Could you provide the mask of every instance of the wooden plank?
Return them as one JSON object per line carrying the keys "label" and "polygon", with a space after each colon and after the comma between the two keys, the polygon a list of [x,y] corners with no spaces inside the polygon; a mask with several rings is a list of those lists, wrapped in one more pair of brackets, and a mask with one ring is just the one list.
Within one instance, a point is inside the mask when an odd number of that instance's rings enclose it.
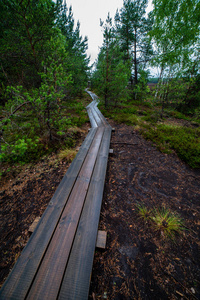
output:
{"label": "wooden plank", "polygon": [[70,300],[72,299],[81,300],[88,299],[90,279],[96,242],[100,212],[104,186],[107,164],[110,140],[111,133],[111,129],[106,129],[104,135],[98,157],[93,174],[89,189],[79,224],[67,267],[66,269],[58,299],[61,300],[66,299]]}
{"label": "wooden plank", "polygon": [[87,92],[91,97],[93,100],[94,101],[90,103],[87,107],[88,108],[86,109],[91,108],[93,112],[95,112],[94,118],[95,116],[95,119],[98,115],[98,118],[102,121],[98,123],[98,126],[102,126],[103,125],[107,127],[107,126],[110,127],[109,123],[108,122],[100,111],[97,106],[98,102],[98,97],[93,93],[87,90]]}
{"label": "wooden plank", "polygon": [[101,112],[98,108],[97,105],[97,101],[94,107],[94,108],[102,122],[102,125],[103,123],[105,127],[112,127],[110,125]]}
{"label": "wooden plank", "polygon": [[28,230],[29,233],[33,233],[37,226],[40,220],[40,217],[36,217],[32,224],[31,225]]}
{"label": "wooden plank", "polygon": [[[92,147],[94,138],[99,131],[104,131],[103,127],[99,130],[92,128],[76,157],[60,184],[49,205],[40,221],[38,226],[32,235],[28,243],[0,292],[1,299],[52,299],[57,299],[58,293],[63,277],[63,273],[66,267],[68,256],[72,248],[75,233],[78,225],[81,212],[85,197],[87,195],[86,202],[88,206],[91,200],[93,196],[98,205],[99,203],[98,199],[102,200],[101,194],[104,191],[98,188],[98,181],[102,187],[101,179],[101,175],[105,176],[102,170],[102,166],[106,171],[105,155],[99,154],[97,160],[100,170],[95,166],[94,174],[91,163],[91,158],[98,150],[94,148],[90,152],[89,148]],[[95,205],[92,205],[94,212],[89,208],[89,213],[86,208],[83,209],[84,215],[80,217],[84,225],[86,214],[93,215],[97,223],[93,229],[98,230],[98,220],[100,212],[100,207],[98,215],[95,211]],[[91,119],[95,116],[98,120],[100,126],[105,125],[100,114],[95,102],[88,106],[91,110]],[[89,269],[86,278],[91,271],[94,249],[90,253]],[[99,139],[100,153],[106,147]],[[83,288],[88,295],[89,285],[84,285]],[[90,221],[87,225],[86,232],[91,226]],[[85,168],[86,159],[90,165]],[[107,136],[108,131],[106,130],[103,139]],[[83,278],[84,271],[81,267],[81,273]],[[96,94],[91,96],[96,100]],[[78,233],[82,227],[78,227]],[[65,299],[71,299],[67,295]],[[90,175],[92,175],[91,182],[90,182]],[[93,118],[93,124],[96,124]],[[108,156],[108,148],[106,154]],[[92,240],[92,247],[94,241]],[[77,240],[77,234],[75,240]]]}
{"label": "wooden plank", "polygon": [[98,128],[95,138],[86,157],[83,165],[73,189],[69,198],[58,225],[53,236],[50,244],[47,250],[34,281],[26,299],[56,299],[58,294],[64,273],[74,238],[75,232],[76,232],[80,216],[87,192],[99,149],[104,131],[104,128]]}
{"label": "wooden plank", "polygon": [[91,126],[92,127],[97,127],[98,126],[97,123],[94,118],[92,112],[91,107],[88,107],[87,110],[88,115],[90,120]]}
{"label": "wooden plank", "polygon": [[34,278],[50,240],[69,196],[82,166],[85,158],[96,134],[97,129],[95,128],[90,131],[82,145],[80,150],[73,161],[51,200],[40,221],[38,226],[31,236],[27,244],[9,276],[0,291],[0,299],[10,299],[21,300],[25,298]]}
{"label": "wooden plank", "polygon": [[107,232],[105,231],[103,231],[99,230],[97,235],[96,248],[105,249],[106,247]]}
{"label": "wooden plank", "polygon": [[103,123],[97,112],[94,107],[95,105],[95,101],[93,104],[93,109],[92,107],[91,111],[93,115],[93,119],[94,118],[96,122],[99,127],[104,125],[103,124]]}

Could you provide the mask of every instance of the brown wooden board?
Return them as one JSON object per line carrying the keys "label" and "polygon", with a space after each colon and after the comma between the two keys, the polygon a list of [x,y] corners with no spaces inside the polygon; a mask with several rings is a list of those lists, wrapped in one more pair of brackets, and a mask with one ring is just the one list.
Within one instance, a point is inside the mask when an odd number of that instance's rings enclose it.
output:
{"label": "brown wooden board", "polygon": [[[72,163],[51,200],[36,229],[35,230],[8,278],[0,291],[0,299],[21,299],[57,299],[60,290],[60,297],[65,294],[65,299],[86,299],[84,295],[88,294],[89,286],[89,280],[95,246],[104,182],[110,141],[111,129],[109,124],[103,118],[97,107],[96,95],[91,92],[91,97],[95,100],[87,108],[90,118],[92,127],[101,126],[98,128],[92,128],[82,145],[76,157]],[[72,289],[71,294],[75,293],[79,298],[70,298],[65,292],[67,286],[65,283],[65,270],[71,274],[71,266],[76,258],[77,247],[80,243],[87,252],[82,252],[80,248],[78,260],[80,268],[80,287],[77,289]],[[77,264],[72,279],[79,275]],[[85,269],[81,266],[84,256],[86,256]],[[79,236],[83,236],[86,241],[79,241]],[[83,278],[86,270],[86,279],[85,284]],[[87,253],[88,245],[92,246]],[[86,228],[82,228],[83,224]],[[92,224],[90,221],[91,216]]]}
{"label": "brown wooden board", "polygon": [[103,194],[104,184],[106,172],[109,148],[111,133],[111,129],[105,129],[105,131],[101,146],[96,164],[83,210],[79,224],[67,267],[58,299],[79,300],[79,299],[84,300],[88,299],[89,286],[95,248],[101,205]]}
{"label": "brown wooden board", "polygon": [[97,102],[96,105],[95,104],[94,109],[98,115],[101,120],[102,124],[104,124],[104,126],[109,127],[111,127],[108,122],[100,111],[97,106]]}
{"label": "brown wooden board", "polygon": [[71,248],[78,224],[85,199],[99,150],[101,143],[104,130],[103,128],[98,128],[97,132],[83,164],[66,206],[63,212],[59,223],[55,231],[50,244],[46,252],[31,288],[26,299],[56,299],[58,294]]}
{"label": "brown wooden board", "polygon": [[33,233],[37,226],[41,217],[36,217],[32,224],[31,225],[28,230],[29,233]]}
{"label": "brown wooden board", "polygon": [[95,106],[95,102],[94,101],[93,106],[91,110],[91,111],[93,115],[93,119],[94,118],[96,122],[99,127],[104,125],[101,119],[97,113],[94,107]]}
{"label": "brown wooden board", "polygon": [[95,128],[90,131],[82,145],[80,150],[76,156],[56,191],[43,215],[36,229],[33,233],[7,280],[0,291],[0,299],[8,300],[9,299],[21,300],[25,298],[34,278],[53,233],[69,196],[82,166],[87,153],[96,133],[97,129]]}
{"label": "brown wooden board", "polygon": [[91,110],[91,107],[87,107],[87,112],[90,120],[91,126],[92,127],[97,127],[98,126],[97,123],[94,118]]}
{"label": "brown wooden board", "polygon": [[106,247],[107,232],[105,231],[98,230],[96,245],[96,248],[105,249]]}

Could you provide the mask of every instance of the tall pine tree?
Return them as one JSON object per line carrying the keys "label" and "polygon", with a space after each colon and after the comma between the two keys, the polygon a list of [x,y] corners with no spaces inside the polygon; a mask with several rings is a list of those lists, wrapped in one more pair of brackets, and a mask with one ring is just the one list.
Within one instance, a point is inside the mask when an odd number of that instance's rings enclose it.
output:
{"label": "tall pine tree", "polygon": [[150,18],[146,17],[147,0],[124,0],[123,5],[120,11],[116,14],[115,18],[116,26],[116,30],[119,36],[122,51],[123,51],[125,60],[129,60],[131,65],[131,71],[133,75],[131,78],[131,85],[137,85],[138,83],[140,69],[144,71],[146,64],[150,59],[152,52],[150,41],[147,33],[151,30],[151,22]]}

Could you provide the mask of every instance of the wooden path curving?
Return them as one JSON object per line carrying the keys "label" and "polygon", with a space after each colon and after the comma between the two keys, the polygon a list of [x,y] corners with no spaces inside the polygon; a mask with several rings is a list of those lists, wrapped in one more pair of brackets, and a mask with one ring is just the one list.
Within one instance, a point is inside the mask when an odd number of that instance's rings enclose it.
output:
{"label": "wooden path curving", "polygon": [[0,292],[0,299],[10,300],[35,299],[45,300],[66,299],[88,299],[89,287],[97,235],[100,212],[104,186],[110,142],[111,134],[112,129],[101,113],[98,109],[95,94],[88,92],[94,101],[87,108],[88,113],[92,127],[89,132],[78,153],[61,182],[36,228]]}

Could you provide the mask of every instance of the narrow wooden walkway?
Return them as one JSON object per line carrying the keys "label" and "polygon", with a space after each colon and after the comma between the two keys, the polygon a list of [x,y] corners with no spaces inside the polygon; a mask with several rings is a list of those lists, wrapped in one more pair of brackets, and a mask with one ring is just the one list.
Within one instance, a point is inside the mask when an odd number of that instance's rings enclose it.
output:
{"label": "narrow wooden walkway", "polygon": [[45,300],[66,299],[88,299],[89,287],[96,241],[102,199],[107,165],[111,134],[111,128],[97,107],[96,97],[93,93],[88,92],[94,101],[87,108],[88,113],[92,126],[76,157],[70,166],[49,204],[36,228],[0,292],[0,299],[10,300],[35,299]]}

